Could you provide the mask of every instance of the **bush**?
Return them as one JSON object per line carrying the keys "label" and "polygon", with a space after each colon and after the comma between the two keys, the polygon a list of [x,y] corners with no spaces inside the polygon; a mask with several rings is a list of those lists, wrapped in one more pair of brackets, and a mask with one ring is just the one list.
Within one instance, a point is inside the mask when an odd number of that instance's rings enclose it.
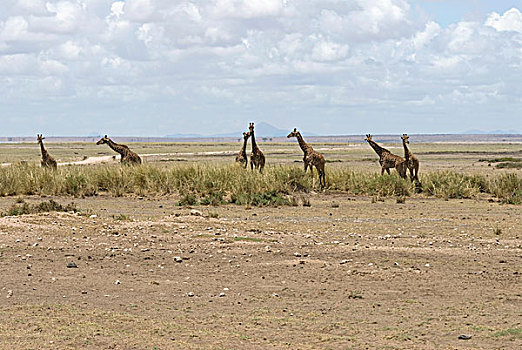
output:
{"label": "bush", "polygon": [[71,203],[65,206],[62,205],[53,200],[46,201],[35,204],[30,204],[20,199],[7,210],[8,211],[1,214],[1,216],[16,216],[28,214],[33,214],[45,212],[77,212],[79,211],[73,203]]}

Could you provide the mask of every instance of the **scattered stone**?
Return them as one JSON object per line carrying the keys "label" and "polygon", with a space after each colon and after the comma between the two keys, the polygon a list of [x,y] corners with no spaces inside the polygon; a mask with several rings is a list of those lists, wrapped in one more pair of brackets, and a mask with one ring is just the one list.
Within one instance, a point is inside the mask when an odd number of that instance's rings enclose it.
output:
{"label": "scattered stone", "polygon": [[278,297],[280,296],[276,293],[273,293],[272,296],[274,297]]}
{"label": "scattered stone", "polygon": [[344,264],[348,263],[348,260],[345,259],[341,261],[340,264]]}
{"label": "scattered stone", "polygon": [[193,209],[190,211],[190,215],[197,216],[202,216],[203,214],[202,212],[198,210]]}
{"label": "scattered stone", "polygon": [[13,295],[13,291],[12,290],[8,290],[7,294],[7,298],[11,298]]}
{"label": "scattered stone", "polygon": [[67,263],[67,268],[76,268],[78,267],[75,262],[71,262],[73,261]]}
{"label": "scattered stone", "polygon": [[426,266],[424,267],[430,267],[430,264],[428,263],[424,265]]}
{"label": "scattered stone", "polygon": [[394,262],[394,266],[399,266],[399,263],[398,262]]}
{"label": "scattered stone", "polygon": [[223,292],[222,291],[219,295],[219,297],[224,297],[227,295]]}
{"label": "scattered stone", "polygon": [[458,336],[458,339],[461,340],[468,340],[472,338],[472,335],[464,334],[462,334]]}
{"label": "scattered stone", "polygon": [[192,292],[190,292],[186,295],[188,295],[188,297],[194,297],[194,293]]}
{"label": "scattered stone", "polygon": [[115,283],[115,285],[118,285],[122,283],[118,280],[116,280]]}
{"label": "scattered stone", "polygon": [[295,251],[294,256],[299,257],[303,256],[300,254],[301,253],[296,252]]}
{"label": "scattered stone", "polygon": [[174,259],[175,262],[180,263],[184,260],[180,257],[178,256],[175,256]]}
{"label": "scattered stone", "polygon": [[97,215],[95,214],[91,215],[90,214],[90,218],[97,218]]}

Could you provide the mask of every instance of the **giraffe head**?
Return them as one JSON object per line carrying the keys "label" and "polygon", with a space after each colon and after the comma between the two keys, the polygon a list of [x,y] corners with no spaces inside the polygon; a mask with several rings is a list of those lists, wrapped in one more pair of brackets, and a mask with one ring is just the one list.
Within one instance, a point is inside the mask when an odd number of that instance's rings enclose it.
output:
{"label": "giraffe head", "polygon": [[366,136],[365,141],[369,142],[372,141],[372,135],[370,134],[366,134]]}
{"label": "giraffe head", "polygon": [[106,135],[98,141],[97,140],[96,145],[105,144],[103,143],[108,143],[110,139],[106,136],[108,135]]}
{"label": "giraffe head", "polygon": [[249,132],[243,132],[243,138],[245,142],[250,136],[252,134]]}
{"label": "giraffe head", "polygon": [[400,138],[402,139],[404,143],[409,144],[409,136],[406,134],[402,134],[404,135]]}
{"label": "giraffe head", "polygon": [[249,123],[249,126],[250,134],[252,134],[254,130],[254,123],[252,122],[253,123]]}
{"label": "giraffe head", "polygon": [[42,143],[45,138],[44,138],[42,134],[37,134],[37,143],[40,144]]}
{"label": "giraffe head", "polygon": [[296,128],[294,128],[294,130],[287,135],[287,138],[296,137],[298,136],[299,133],[300,135],[299,130],[298,132]]}

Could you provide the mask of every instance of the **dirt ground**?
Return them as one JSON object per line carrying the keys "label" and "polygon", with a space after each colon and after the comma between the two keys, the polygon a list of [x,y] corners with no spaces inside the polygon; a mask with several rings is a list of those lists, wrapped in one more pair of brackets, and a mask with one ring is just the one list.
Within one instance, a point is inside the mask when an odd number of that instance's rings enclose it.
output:
{"label": "dirt ground", "polygon": [[[174,198],[121,198],[97,197],[84,199],[52,198],[63,204],[75,202],[81,213],[49,213],[0,218],[0,348],[7,349],[517,349],[522,348],[522,207],[500,204],[487,198],[479,200],[449,200],[409,198],[401,205],[395,199],[373,202],[370,198],[331,194],[311,194],[310,206],[251,208],[229,205],[217,207],[177,207]],[[1,198],[1,211],[15,203],[15,198]],[[25,200],[37,202],[48,199],[34,197]],[[472,339],[458,339],[464,335]]]}

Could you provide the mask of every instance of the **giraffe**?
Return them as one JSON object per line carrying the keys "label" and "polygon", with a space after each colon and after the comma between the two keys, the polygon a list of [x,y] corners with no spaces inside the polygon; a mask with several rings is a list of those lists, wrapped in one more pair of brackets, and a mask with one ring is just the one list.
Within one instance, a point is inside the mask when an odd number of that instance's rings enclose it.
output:
{"label": "giraffe", "polygon": [[410,175],[410,179],[412,182],[415,181],[419,182],[418,177],[419,161],[417,157],[414,156],[408,148],[407,144],[409,144],[409,137],[407,134],[403,134],[402,139],[404,149],[405,159],[407,167],[408,170],[409,168]]}
{"label": "giraffe", "polygon": [[254,123],[249,123],[249,133],[251,137],[252,141],[252,152],[250,158],[250,164],[252,171],[255,168],[260,170],[261,174],[265,164],[265,157],[262,151],[258,148],[255,140],[254,131]]}
{"label": "giraffe", "polygon": [[382,176],[385,170],[389,175],[390,173],[389,168],[396,168],[398,173],[401,178],[407,178],[406,171],[406,163],[405,159],[399,156],[393,154],[388,150],[380,146],[372,140],[372,134],[367,134],[365,139],[379,156],[380,157],[379,162],[381,166],[381,174]]}
{"label": "giraffe", "polygon": [[243,144],[235,160],[246,168],[248,164],[248,160],[246,150],[247,143],[248,139],[250,136],[250,132],[243,132]]}
{"label": "giraffe", "polygon": [[326,184],[325,177],[325,160],[322,154],[318,152],[313,150],[312,146],[311,146],[305,142],[300,132],[295,128],[292,132],[287,135],[287,138],[296,137],[300,147],[304,153],[303,161],[304,163],[304,170],[306,173],[308,166],[313,178],[313,166],[315,166],[319,175],[320,184],[323,189]]}
{"label": "giraffe", "polygon": [[104,137],[99,140],[96,144],[98,145],[103,144],[108,144],[110,148],[121,155],[121,163],[128,164],[141,164],[141,159],[139,155],[129,149],[128,146],[122,144],[118,144],[114,142],[105,135]]}
{"label": "giraffe", "polygon": [[42,134],[37,134],[37,142],[40,146],[42,155],[41,166],[47,168],[57,169],[57,163],[55,159],[51,156],[49,154],[45,148],[43,144],[43,140],[45,139]]}

